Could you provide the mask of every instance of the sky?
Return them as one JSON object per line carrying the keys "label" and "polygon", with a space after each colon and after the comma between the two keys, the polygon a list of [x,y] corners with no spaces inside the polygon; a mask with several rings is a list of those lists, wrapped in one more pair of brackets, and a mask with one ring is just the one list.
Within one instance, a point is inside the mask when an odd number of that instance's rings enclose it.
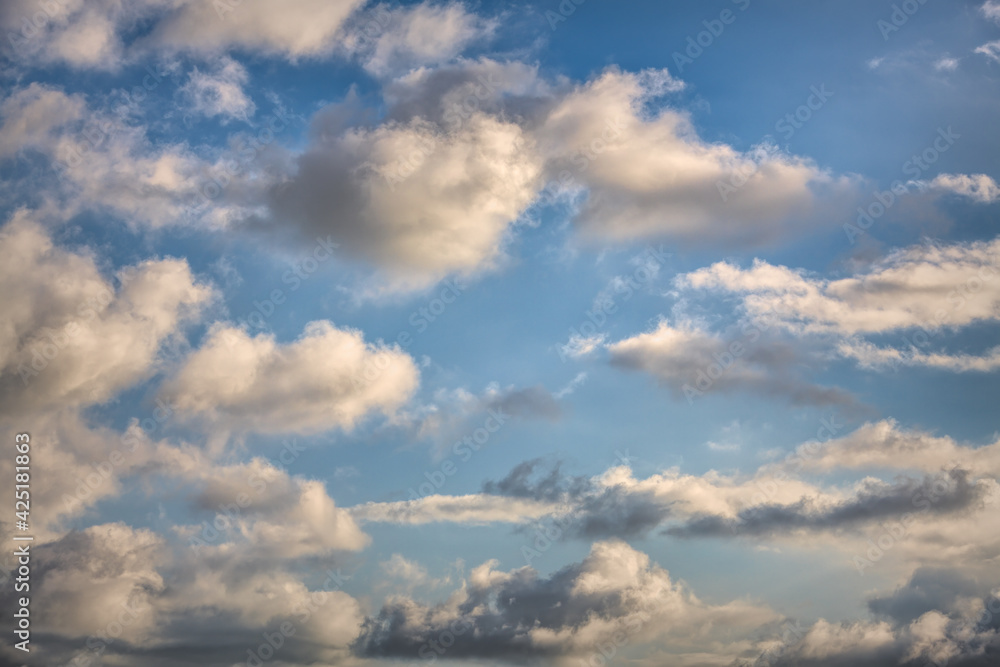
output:
{"label": "sky", "polygon": [[[1000,394],[1000,4],[997,0],[625,2],[366,2],[362,0],[9,0],[0,6],[0,437],[11,446],[0,460],[0,478],[13,492],[21,464],[29,467],[30,514],[0,514],[0,606],[4,618],[0,665],[151,667],[501,665],[672,667],[984,667],[1000,663],[1000,438],[995,401]],[[29,584],[19,589],[16,548],[31,536]],[[13,630],[28,595],[30,643]]]}

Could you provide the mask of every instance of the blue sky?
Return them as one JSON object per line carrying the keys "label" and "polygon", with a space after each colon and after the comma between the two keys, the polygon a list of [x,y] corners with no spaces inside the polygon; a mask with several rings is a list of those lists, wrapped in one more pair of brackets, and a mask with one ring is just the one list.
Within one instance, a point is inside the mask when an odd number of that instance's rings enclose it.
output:
{"label": "blue sky", "polygon": [[[0,76],[0,279],[7,304],[0,340],[0,421],[6,437],[31,433],[34,632],[29,653],[0,647],[3,664],[138,665],[590,664],[714,666],[994,664],[997,654],[1000,444],[994,406],[1000,387],[1000,242],[994,229],[1000,205],[1000,3],[987,2],[598,2],[498,3],[181,0],[17,0],[0,8],[4,55]],[[12,579],[3,579],[4,609],[15,604]],[[5,540],[19,531],[0,518]]]}

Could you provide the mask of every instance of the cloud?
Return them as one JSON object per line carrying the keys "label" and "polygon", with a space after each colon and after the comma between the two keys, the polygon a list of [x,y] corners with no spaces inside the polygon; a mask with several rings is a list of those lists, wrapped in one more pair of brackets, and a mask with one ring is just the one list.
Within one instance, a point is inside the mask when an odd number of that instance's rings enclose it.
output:
{"label": "cloud", "polygon": [[385,124],[372,129],[355,128],[332,140],[314,145],[298,158],[296,175],[271,191],[271,207],[276,218],[298,224],[306,238],[330,235],[347,251],[379,267],[393,290],[423,289],[450,274],[468,276],[498,265],[510,225],[533,198],[540,170],[531,139],[515,124],[477,112],[452,132],[424,120]]}
{"label": "cloud", "polygon": [[12,59],[25,65],[62,64],[78,68],[114,70],[120,66],[124,55],[124,46],[120,33],[125,26],[146,16],[159,5],[167,4],[153,0],[123,3],[112,0],[63,0],[39,3],[34,0],[11,0],[0,7],[0,26],[9,38],[9,53]]}
{"label": "cloud", "polygon": [[555,177],[564,169],[586,192],[574,221],[584,234],[617,240],[664,237],[690,242],[726,244],[761,243],[789,233],[820,207],[822,190],[847,187],[847,182],[832,178],[809,161],[764,145],[745,153],[721,143],[708,143],[698,136],[687,114],[669,108],[647,111],[655,98],[684,87],[664,70],[627,73],[611,69],[558,99],[539,131],[539,143],[552,162],[549,171]]}
{"label": "cloud", "polygon": [[747,317],[777,325],[793,333],[833,333],[846,336],[864,333],[882,333],[916,327],[931,331],[965,326],[976,322],[996,320],[1000,298],[1000,285],[996,269],[1000,264],[1000,239],[967,243],[911,246],[894,251],[864,271],[849,277],[831,280],[809,276],[806,272],[755,260],[751,268],[745,269],[723,261],[681,276],[676,280],[681,287],[740,295]]}
{"label": "cloud", "polygon": [[186,261],[177,259],[147,260],[118,272],[117,287],[103,277],[90,254],[67,251],[54,245],[48,234],[22,209],[0,231],[0,285],[8,296],[5,325],[0,332],[0,395],[5,415],[39,411],[51,407],[84,406],[105,402],[123,390],[151,376],[156,371],[161,347],[181,330],[212,297],[212,289],[196,281]]}
{"label": "cloud", "polygon": [[[696,135],[687,116],[673,109],[650,110],[661,97],[684,86],[664,69],[629,73],[610,69],[582,85],[540,77],[537,68],[519,62],[499,63],[484,58],[416,69],[383,84],[384,115],[364,109],[355,93],[317,113],[312,122],[313,141],[269,191],[269,214],[247,222],[249,228],[301,239],[330,234],[362,261],[378,269],[384,292],[423,289],[449,275],[470,276],[496,269],[505,259],[504,250],[517,226],[533,208],[568,202],[572,219],[582,234],[623,241],[652,236],[716,244],[757,243],[777,238],[823,207],[830,191],[851,191],[850,179],[835,179],[806,161],[766,147],[744,154],[724,144],[707,144]],[[720,185],[745,179],[736,195],[720,194]]]}
{"label": "cloud", "polygon": [[1000,40],[989,42],[980,46],[975,49],[975,53],[981,54],[985,56],[989,59],[995,62],[1000,62]]}
{"label": "cloud", "polygon": [[262,334],[251,337],[243,330],[223,325],[215,326],[199,349],[192,354],[173,378],[163,387],[163,396],[175,405],[179,413],[189,417],[201,417],[235,431],[272,433],[287,432],[312,433],[338,428],[348,430],[371,413],[390,415],[410,398],[420,381],[415,362],[397,347],[366,343],[360,331],[337,328],[327,320],[307,324],[300,339],[287,344],[278,344],[273,336]]}
{"label": "cloud", "polygon": [[553,512],[553,506],[549,503],[526,499],[512,499],[500,496],[480,495],[452,496],[431,495],[416,500],[392,502],[370,502],[350,508],[353,517],[360,522],[376,522],[406,525],[420,525],[437,522],[448,522],[481,525],[493,523],[519,523],[549,515]]}
{"label": "cloud", "polygon": [[16,90],[0,103],[0,159],[10,157],[26,149],[46,150],[55,143],[60,129],[82,118],[86,111],[86,102],[81,95],[68,95],[53,87],[33,82],[27,86]]}
{"label": "cloud", "polygon": [[[885,621],[861,621],[834,623],[821,619],[806,630],[785,633],[793,636],[770,645],[757,662],[741,661],[735,663],[737,667],[765,664],[777,667],[805,666],[812,667],[880,667],[884,665],[897,665],[901,667],[917,667],[930,664],[948,665],[952,667],[987,667],[995,662],[995,657],[1000,648],[995,628],[977,622],[974,614],[954,612],[945,613],[936,609],[927,612],[912,621],[896,623]],[[978,600],[980,610],[984,607],[984,600]],[[983,609],[990,618],[993,614]]]}
{"label": "cloud", "polygon": [[343,42],[345,50],[357,54],[367,70],[381,77],[413,70],[418,67],[438,65],[453,59],[472,43],[488,40],[496,29],[498,23],[468,12],[463,3],[433,4],[423,3],[410,6],[387,9],[381,5],[356,17],[354,29],[348,29]]}
{"label": "cloud", "polygon": [[980,508],[988,491],[986,485],[978,485],[970,480],[967,471],[954,470],[946,474],[920,480],[902,479],[890,484],[875,480],[862,480],[852,498],[832,505],[823,506],[806,497],[791,505],[764,504],[741,510],[735,518],[712,515],[697,516],[680,525],[668,527],[666,533],[677,537],[764,536],[790,532],[813,531],[839,531],[889,518],[912,516],[925,507],[935,514],[968,513]]}
{"label": "cloud", "polygon": [[[270,562],[261,565],[240,550],[216,553],[201,560],[186,549],[177,551],[163,536],[115,522],[69,533],[55,542],[32,545],[32,629],[47,637],[39,649],[46,664],[64,664],[72,660],[130,660],[157,667],[196,662],[211,667],[226,667],[258,650],[264,633],[282,638],[279,660],[288,665],[340,664],[349,657],[348,646],[360,631],[361,606],[354,598],[338,590],[345,579],[336,572],[328,575],[322,589],[311,590],[297,577]],[[2,595],[4,604],[14,604],[11,591]],[[4,656],[13,660],[13,649],[4,645]],[[293,633],[281,635],[282,625]]]}
{"label": "cloud", "polygon": [[1000,347],[990,349],[983,355],[928,353],[921,352],[912,346],[908,351],[894,348],[881,348],[862,340],[849,340],[838,344],[838,352],[846,358],[854,358],[862,368],[878,369],[897,368],[901,365],[908,366],[920,366],[962,373],[967,372],[987,373],[1000,369]]}
{"label": "cloud", "polygon": [[1000,24],[1000,3],[996,0],[987,0],[980,8],[980,10],[986,18]]}
{"label": "cloud", "polygon": [[[225,228],[231,221],[244,218],[261,205],[257,170],[268,166],[269,148],[251,149],[251,162],[245,160],[246,143],[238,146],[242,162],[231,161],[232,154],[220,153],[215,162],[194,152],[187,144],[153,143],[143,127],[131,124],[126,104],[111,110],[88,107],[81,96],[68,94],[51,86],[33,84],[15,91],[0,104],[0,160],[28,151],[40,154],[48,160],[47,168],[10,182],[18,187],[11,194],[24,192],[19,188],[42,188],[57,219],[61,222],[84,210],[116,214],[132,227],[158,227],[187,225],[198,222],[215,229]],[[215,180],[228,184],[222,189]]]}
{"label": "cloud", "polygon": [[948,436],[936,436],[926,431],[902,428],[895,420],[884,420],[865,424],[845,436],[833,439],[821,445],[816,442],[807,443],[797,448],[792,464],[796,469],[824,473],[842,469],[853,470],[893,469],[914,470],[935,473],[954,467],[970,471],[973,475],[1000,478],[1000,441],[981,447],[963,446]]}
{"label": "cloud", "polygon": [[950,72],[956,70],[960,63],[960,60],[956,58],[946,56],[941,58],[934,63],[934,69],[937,71],[945,71]]}
{"label": "cloud", "polygon": [[238,3],[210,3],[188,2],[176,3],[156,24],[152,32],[142,45],[162,50],[193,52],[202,55],[213,55],[234,49],[249,51],[282,57],[294,61],[305,58],[316,58],[331,55],[338,45],[338,33],[351,13],[364,4],[359,0],[291,0],[280,7],[265,0],[243,0]]}
{"label": "cloud", "polygon": [[899,622],[908,623],[913,622],[928,612],[941,610],[956,611],[962,598],[975,597],[982,593],[983,587],[972,578],[954,569],[935,567],[922,567],[914,571],[907,582],[890,593],[876,595],[868,600],[868,609],[877,616]]}
{"label": "cloud", "polygon": [[931,181],[930,186],[967,197],[979,203],[992,203],[1000,200],[1000,186],[990,176],[983,174],[968,175],[960,174],[941,174]]}
{"label": "cloud", "polygon": [[566,344],[559,346],[559,350],[560,356],[576,359],[587,357],[603,347],[607,338],[607,334],[602,334],[586,337],[576,334],[572,334]]}
{"label": "cloud", "polygon": [[224,122],[233,118],[245,120],[254,114],[256,106],[243,90],[249,78],[246,70],[239,62],[224,56],[209,71],[203,72],[196,68],[191,71],[187,82],[181,87],[179,92],[186,101],[191,112],[209,117],[222,116]]}
{"label": "cloud", "polygon": [[[768,608],[741,600],[713,606],[700,600],[686,586],[671,579],[668,572],[651,563],[649,557],[620,541],[595,542],[586,558],[543,579],[530,566],[507,572],[496,570],[497,561],[489,561],[473,570],[464,586],[452,594],[447,602],[430,608],[402,596],[389,601],[375,617],[368,618],[354,649],[362,656],[374,658],[434,657],[447,660],[496,659],[520,662],[543,658],[554,659],[596,653],[604,642],[621,635],[640,642],[655,636],[668,638],[679,653],[691,650],[696,638],[711,626],[722,626],[739,634],[778,617]],[[715,646],[723,652],[729,647]]]}
{"label": "cloud", "polygon": [[337,507],[320,481],[293,477],[270,463],[257,458],[248,463],[228,466],[213,465],[209,470],[187,472],[188,479],[199,475],[202,479],[195,501],[198,508],[216,513],[213,522],[221,515],[223,530],[236,541],[219,544],[215,540],[205,539],[206,529],[191,535],[190,543],[197,552],[214,547],[227,551],[231,544],[251,550],[255,557],[280,561],[315,555],[326,555],[333,551],[358,551],[369,545],[371,539],[363,533],[347,510]]}
{"label": "cloud", "polygon": [[797,405],[834,405],[846,407],[856,407],[856,400],[844,391],[812,384],[801,377],[800,369],[806,356],[791,344],[776,340],[753,342],[743,335],[730,342],[715,334],[702,330],[692,323],[682,321],[675,326],[663,320],[654,330],[607,345],[612,364],[623,369],[643,371],[652,375],[678,399],[683,397],[689,401],[706,393],[744,391],[782,397]]}

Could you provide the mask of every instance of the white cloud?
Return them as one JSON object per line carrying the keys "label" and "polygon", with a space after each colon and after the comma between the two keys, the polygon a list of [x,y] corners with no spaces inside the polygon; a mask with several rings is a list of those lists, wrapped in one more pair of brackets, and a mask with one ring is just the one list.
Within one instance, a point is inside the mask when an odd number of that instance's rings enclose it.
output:
{"label": "white cloud", "polygon": [[0,232],[0,286],[8,296],[4,326],[0,330],[0,391],[4,415],[39,410],[52,406],[84,406],[107,401],[119,392],[149,377],[156,369],[160,348],[211,299],[212,289],[196,282],[186,262],[178,259],[148,260],[118,272],[119,287],[115,287],[101,275],[92,257],[56,247],[47,233],[22,210]]}
{"label": "white cloud", "polygon": [[626,369],[643,371],[652,375],[663,385],[669,388],[676,398],[686,398],[689,402],[707,393],[719,392],[746,391],[784,397],[795,404],[853,406],[855,401],[845,392],[812,384],[804,379],[799,369],[805,357],[792,345],[779,341],[758,341],[741,334],[729,341],[690,322],[680,322],[674,325],[662,320],[655,329],[607,345],[612,364]]}
{"label": "white cloud", "polygon": [[[236,218],[243,218],[261,205],[253,169],[265,166],[268,149],[250,151],[257,163],[237,162],[237,173],[231,172],[231,155],[223,154],[215,163],[197,154],[185,144],[154,144],[142,127],[129,123],[123,106],[113,113],[88,107],[79,95],[69,95],[54,87],[34,84],[14,92],[0,104],[0,159],[11,157],[23,149],[39,152],[50,160],[51,171],[31,183],[46,188],[46,193],[55,197],[52,208],[58,208],[58,219],[67,219],[81,210],[109,211],[123,218],[128,225],[159,227],[202,223],[213,228],[223,228]],[[242,160],[246,144],[238,146]],[[214,180],[226,184],[224,192]]]}
{"label": "white cloud", "polygon": [[518,523],[552,514],[553,504],[526,499],[512,499],[499,496],[481,495],[453,496],[433,495],[414,500],[383,503],[370,502],[350,508],[351,513],[356,520],[363,522],[391,523],[409,525],[419,525],[438,522],[448,522],[481,525],[492,523]]}
{"label": "white cloud", "polygon": [[844,357],[855,359],[861,367],[875,369],[896,368],[901,365],[908,366],[921,366],[959,372],[990,372],[1000,369],[1000,347],[989,350],[983,355],[932,353],[921,352],[914,347],[906,350],[878,347],[864,340],[852,339],[841,342],[836,350]]}
{"label": "white cloud", "polygon": [[960,63],[959,59],[951,57],[945,56],[936,61],[934,65],[935,70],[940,71],[952,71],[956,70]]}
{"label": "white cloud", "polygon": [[970,175],[958,174],[941,174],[930,183],[931,187],[937,188],[967,197],[979,203],[992,203],[1000,200],[1000,186],[990,176],[983,174]]}
{"label": "white cloud", "polygon": [[337,507],[320,481],[291,477],[288,473],[261,459],[254,459],[247,463],[227,466],[215,465],[198,469],[189,469],[181,473],[185,479],[200,483],[196,498],[198,507],[226,517],[222,530],[229,530],[233,541],[206,540],[203,532],[195,532],[190,543],[195,551],[229,551],[234,547],[247,549],[257,558],[281,561],[312,555],[326,555],[334,551],[358,551],[369,545],[371,539],[363,533],[347,510]]}
{"label": "white cloud", "polygon": [[224,121],[233,118],[245,121],[254,114],[256,107],[254,103],[245,93],[244,88],[249,78],[246,70],[239,62],[224,56],[207,73],[195,68],[190,72],[188,80],[180,90],[181,95],[185,98],[192,112],[209,117],[222,116]]}
{"label": "white cloud", "polygon": [[142,0],[125,3],[114,0],[55,0],[40,2],[33,0],[11,0],[0,7],[0,26],[6,36],[10,36],[12,54],[15,60],[27,65],[50,64],[64,64],[72,67],[114,70],[120,66],[124,55],[124,47],[119,33],[123,27],[168,4],[167,0]]}
{"label": "white cloud", "polygon": [[913,246],[895,251],[863,272],[850,277],[833,280],[814,278],[801,271],[756,260],[748,270],[722,261],[679,277],[678,284],[683,287],[741,294],[747,317],[769,321],[795,333],[834,333],[844,335],[885,332],[915,327],[931,331],[964,326],[977,322],[996,320],[1000,298],[1000,282],[997,271],[1000,266],[1000,239],[987,242]]}
{"label": "white cloud", "polygon": [[868,470],[878,469],[915,470],[934,473],[957,466],[978,476],[1000,478],[1000,441],[978,448],[959,444],[950,437],[934,435],[925,431],[901,428],[895,420],[885,420],[863,425],[851,433],[823,444],[808,443],[800,447],[794,460],[794,466],[799,469],[821,472],[831,472],[839,469]]}
{"label": "white cloud", "polygon": [[706,142],[698,136],[688,116],[670,108],[650,114],[644,107],[657,97],[684,86],[665,71],[646,71],[636,74],[610,70],[557,100],[538,132],[540,146],[550,159],[550,174],[556,179],[563,169],[587,191],[575,221],[584,233],[619,240],[665,236],[681,240],[720,243],[744,242],[757,243],[792,231],[792,225],[801,226],[803,217],[815,211],[818,201],[816,187],[842,186],[810,162],[765,146],[744,154],[725,144]]}
{"label": "white cloud", "polygon": [[391,414],[408,400],[418,385],[419,375],[414,361],[397,347],[366,343],[360,331],[337,328],[325,320],[307,324],[300,339],[287,344],[278,344],[272,336],[262,334],[252,338],[243,330],[219,325],[212,330],[200,349],[191,354],[177,374],[164,386],[163,395],[176,405],[178,412],[191,417],[202,417],[239,432],[317,432],[336,428],[350,429],[371,413]]}
{"label": "white cloud", "polygon": [[981,54],[995,62],[1000,62],[1000,40],[989,42],[975,49],[975,53]]}
{"label": "white cloud", "polygon": [[568,357],[574,359],[578,359],[586,357],[594,353],[603,347],[607,338],[607,334],[598,334],[591,336],[584,336],[577,334],[572,334],[569,339],[565,344],[559,346],[559,352],[561,357]]}
{"label": "white cloud", "polygon": [[146,44],[161,49],[196,52],[205,55],[216,54],[231,49],[251,51],[280,56],[293,60],[331,55],[338,45],[338,32],[351,13],[363,4],[360,0],[291,0],[278,5],[266,0],[243,0],[239,3],[222,1],[213,3],[182,1],[172,3],[173,7],[156,25]]}
{"label": "white cloud", "polygon": [[55,142],[61,128],[82,118],[86,111],[86,102],[81,95],[67,95],[53,87],[33,82],[26,87],[16,90],[0,103],[0,158],[8,158],[25,149],[48,150]]}
{"label": "white cloud", "polygon": [[[282,664],[343,664],[350,661],[349,644],[358,636],[363,618],[359,602],[339,589],[345,577],[333,572],[319,590],[312,590],[298,577],[271,563],[263,566],[243,550],[220,550],[203,559],[186,550],[177,550],[165,539],[147,530],[112,522],[68,534],[57,541],[32,547],[32,628],[71,641],[50,643],[45,647],[47,663],[69,663],[72,658],[117,660],[142,645],[144,665],[164,666],[178,660],[221,667],[232,664],[233,655],[245,657],[263,642],[262,633],[283,637]],[[294,628],[294,642],[278,630],[281,626]]]}
{"label": "white cloud", "polygon": [[382,6],[358,16],[353,27],[344,37],[344,48],[359,55],[366,69],[380,76],[402,73],[423,66],[437,65],[453,59],[472,43],[489,39],[496,28],[496,23],[469,12],[462,3],[436,5],[423,3],[405,7],[400,7],[389,10]]}
{"label": "white cloud", "polygon": [[450,274],[470,275],[497,266],[511,225],[533,198],[540,177],[540,163],[531,138],[517,124],[476,112],[451,131],[419,118],[407,123],[388,123],[372,129],[354,128],[329,141],[315,144],[297,159],[297,174],[272,192],[272,209],[277,219],[294,221],[305,230],[306,238],[330,234],[349,251],[381,268],[390,290],[423,289]]}
{"label": "white cloud", "polygon": [[981,7],[980,9],[984,16],[989,19],[1000,24],[1000,3],[996,0],[987,0]]}

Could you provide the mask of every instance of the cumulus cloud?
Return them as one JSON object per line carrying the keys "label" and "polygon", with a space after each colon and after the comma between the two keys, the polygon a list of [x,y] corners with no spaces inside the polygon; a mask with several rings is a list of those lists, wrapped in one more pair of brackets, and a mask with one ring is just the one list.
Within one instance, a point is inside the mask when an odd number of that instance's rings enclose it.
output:
{"label": "cumulus cloud", "polygon": [[295,176],[271,190],[271,207],[277,218],[298,223],[308,238],[331,234],[345,249],[379,267],[395,289],[420,289],[452,274],[467,276],[498,264],[511,224],[533,198],[541,166],[530,139],[517,124],[477,112],[452,132],[420,118],[407,123],[387,123],[374,128],[354,128],[329,141],[315,144],[298,158]]}
{"label": "cumulus cloud", "polygon": [[337,428],[349,430],[368,415],[375,413],[390,415],[410,398],[420,381],[415,361],[397,347],[366,343],[360,331],[337,328],[327,320],[307,324],[301,337],[292,343],[280,344],[272,336],[263,334],[252,337],[240,329],[219,325],[212,330],[205,341],[163,389],[163,395],[184,415],[203,418],[237,431],[312,433]]}
{"label": "cumulus cloud", "polygon": [[[683,584],[672,580],[669,573],[651,562],[648,556],[619,541],[597,542],[583,561],[564,568],[545,580],[531,567],[505,572],[496,569],[497,561],[489,561],[474,569],[463,587],[453,593],[445,603],[428,607],[403,596],[390,600],[376,616],[368,618],[354,649],[362,656],[377,658],[432,657],[456,660],[482,658],[514,661],[581,656],[597,652],[603,643],[623,635],[636,642],[657,636],[670,638],[672,649],[680,653],[694,650],[695,639],[712,626],[723,626],[738,635],[777,618],[769,608],[743,600],[714,605],[703,602]],[[724,642],[715,649],[722,653],[733,649]]]}
{"label": "cumulus cloud", "polygon": [[761,243],[791,231],[821,206],[821,191],[848,187],[847,181],[836,180],[810,162],[764,145],[746,154],[722,143],[709,143],[698,136],[688,116],[670,107],[648,112],[650,101],[684,86],[664,70],[629,73],[610,70],[559,99],[539,130],[540,144],[553,162],[550,168],[554,178],[564,169],[586,192],[575,221],[584,233],[620,240],[650,237],[667,237],[690,242]]}
{"label": "cumulus cloud", "polygon": [[[348,645],[358,636],[363,618],[360,605],[353,597],[338,590],[347,577],[334,570],[327,574],[320,589],[310,589],[297,577],[271,562],[257,563],[242,550],[215,553],[202,559],[185,550],[176,550],[165,538],[148,531],[113,522],[73,532],[56,541],[32,547],[32,628],[48,638],[38,650],[47,664],[65,664],[74,658],[93,660],[99,654],[105,659],[121,660],[123,655],[157,667],[196,662],[214,667],[229,667],[235,658],[244,660],[263,643],[262,633],[279,633],[282,625],[293,628],[295,641],[283,641],[281,663],[301,666],[319,661],[337,665],[349,657]],[[1,596],[5,604],[14,604],[10,592]],[[4,656],[13,659],[12,647],[3,646]]]}
{"label": "cumulus cloud", "polygon": [[[292,477],[271,463],[254,458],[250,463],[227,466],[216,465],[205,471],[188,471],[188,477],[201,476],[201,486],[195,498],[198,507],[215,513],[215,518],[223,516],[220,522],[238,546],[251,549],[255,558],[274,558],[280,561],[312,555],[324,555],[336,550],[345,551],[359,551],[369,544],[370,538],[363,533],[347,510],[337,507],[320,481]],[[212,549],[214,531],[203,529],[190,535],[190,544],[196,551]],[[221,548],[228,551],[230,542],[226,540]]]}
{"label": "cumulus cloud", "polygon": [[[898,606],[877,598],[870,603],[873,611],[890,620],[830,622],[822,618],[809,628],[795,627],[780,641],[770,643],[756,661],[737,661],[737,667],[749,667],[757,665],[828,667],[854,666],[863,667],[880,667],[884,665],[915,667],[931,664],[944,664],[957,667],[986,667],[993,664],[1000,648],[994,615],[986,606],[998,603],[993,595],[967,595],[971,582],[949,570],[919,570],[895,595],[910,597]],[[910,611],[929,602],[938,605],[914,617]],[[929,584],[932,590],[919,590]],[[964,609],[958,601],[966,603]]]}
{"label": "cumulus cloud", "polygon": [[0,232],[0,284],[8,298],[5,323],[0,332],[0,395],[5,415],[54,407],[83,406],[102,402],[155,373],[161,347],[209,301],[213,290],[195,280],[186,261],[175,259],[147,260],[118,272],[118,287],[102,276],[90,254],[73,252],[57,247],[47,233],[22,210]]}
{"label": "cumulus cloud", "polygon": [[612,364],[625,369],[643,371],[652,375],[676,397],[689,400],[713,392],[727,393],[737,391],[761,393],[785,398],[795,405],[832,405],[854,408],[856,400],[845,391],[811,384],[801,376],[800,368],[806,359],[803,353],[791,344],[776,340],[749,343],[750,338],[741,335],[731,341],[686,322],[674,325],[662,320],[655,329],[608,345]]}

